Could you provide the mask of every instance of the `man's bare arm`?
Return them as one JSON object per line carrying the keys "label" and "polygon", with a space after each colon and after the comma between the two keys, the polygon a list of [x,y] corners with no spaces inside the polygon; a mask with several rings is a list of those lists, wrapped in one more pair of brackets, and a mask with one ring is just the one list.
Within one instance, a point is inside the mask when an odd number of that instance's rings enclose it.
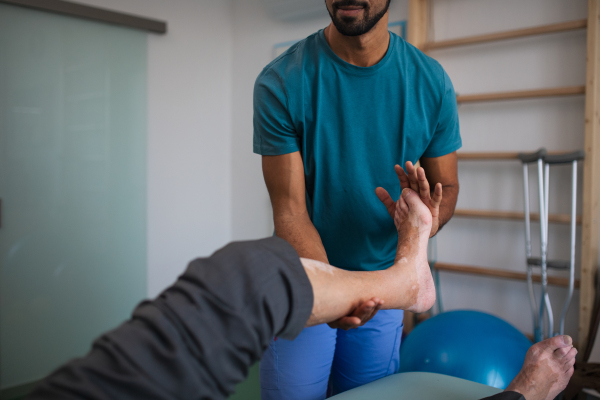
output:
{"label": "man's bare arm", "polygon": [[274,156],[262,156],[262,162],[263,174],[272,204],[275,229],[276,235],[289,242],[296,250],[301,257],[328,263],[328,259],[319,234],[311,221],[307,210],[305,196],[305,179],[303,162],[299,151],[289,154]]}
{"label": "man's bare arm", "polygon": [[439,222],[438,231],[450,220],[454,212],[456,206],[459,189],[459,185],[457,169],[457,156],[455,152],[443,156],[434,158],[420,158],[421,165],[432,188],[441,182],[443,193],[443,197],[439,207]]}

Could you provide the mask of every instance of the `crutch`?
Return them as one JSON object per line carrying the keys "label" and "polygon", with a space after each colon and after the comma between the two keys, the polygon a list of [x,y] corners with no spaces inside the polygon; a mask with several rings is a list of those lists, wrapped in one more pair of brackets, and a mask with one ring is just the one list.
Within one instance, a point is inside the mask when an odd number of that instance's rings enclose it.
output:
{"label": "crutch", "polygon": [[571,164],[572,168],[571,198],[570,245],[570,257],[569,261],[552,260],[547,260],[547,267],[553,269],[569,270],[569,281],[568,294],[564,304],[560,319],[559,328],[558,332],[554,332],[554,334],[564,334],[564,326],[566,317],[572,298],[574,287],[575,265],[576,226],[576,212],[577,190],[577,171],[578,161],[584,159],[585,151],[578,151],[570,153],[557,155],[548,155],[544,158],[545,166],[546,195],[546,228],[548,224],[548,193],[549,171],[549,166]]}
{"label": "crutch", "polygon": [[[545,212],[544,167],[543,160],[547,153],[546,149],[542,148],[533,153],[519,153],[518,157],[521,161],[523,165],[524,199],[525,237],[526,242],[527,280],[534,330],[534,337],[536,342],[543,340],[543,316],[546,309],[545,306],[549,306],[549,300],[546,292],[547,282],[547,278],[545,274],[546,268],[545,249],[547,245],[546,234],[547,232],[545,224]],[[536,163],[538,172],[538,190],[539,194],[541,258],[532,258],[530,213],[528,165],[532,163]],[[542,267],[542,291],[539,312],[533,286],[532,273],[532,269],[534,265],[538,265]],[[549,323],[552,318],[551,313],[548,313]]]}

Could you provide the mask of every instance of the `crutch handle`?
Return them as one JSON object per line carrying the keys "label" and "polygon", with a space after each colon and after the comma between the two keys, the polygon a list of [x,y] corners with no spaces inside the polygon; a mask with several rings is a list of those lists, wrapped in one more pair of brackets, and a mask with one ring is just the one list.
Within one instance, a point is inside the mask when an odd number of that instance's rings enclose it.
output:
{"label": "crutch handle", "polygon": [[547,151],[545,148],[541,148],[537,151],[532,153],[519,153],[517,157],[523,163],[529,163],[536,162],[541,159],[544,159],[547,155]]}
{"label": "crutch handle", "polygon": [[560,154],[546,155],[543,160],[548,164],[564,164],[571,163],[574,161],[583,160],[585,156],[585,152],[582,150],[572,152],[568,153]]}

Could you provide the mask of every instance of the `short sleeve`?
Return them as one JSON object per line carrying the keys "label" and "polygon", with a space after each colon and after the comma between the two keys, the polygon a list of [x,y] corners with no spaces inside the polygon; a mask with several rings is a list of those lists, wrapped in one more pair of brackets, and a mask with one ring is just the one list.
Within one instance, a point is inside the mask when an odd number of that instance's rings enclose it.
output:
{"label": "short sleeve", "polygon": [[453,152],[457,150],[462,146],[457,109],[456,95],[451,81],[445,71],[443,71],[444,79],[444,93],[441,104],[438,120],[433,137],[423,155],[428,158],[439,157]]}
{"label": "short sleeve", "polygon": [[253,144],[253,152],[263,155],[278,155],[296,152],[300,149],[298,136],[294,128],[288,107],[288,101],[282,79],[272,69],[266,69],[260,74],[255,83],[253,100],[254,110],[253,125],[254,129]]}

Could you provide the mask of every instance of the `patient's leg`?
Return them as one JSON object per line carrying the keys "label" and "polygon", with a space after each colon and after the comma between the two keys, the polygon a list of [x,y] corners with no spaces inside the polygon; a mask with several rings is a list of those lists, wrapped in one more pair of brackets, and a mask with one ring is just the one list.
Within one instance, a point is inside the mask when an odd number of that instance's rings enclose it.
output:
{"label": "patient's leg", "polygon": [[343,270],[321,262],[305,259],[301,260],[313,288],[314,296],[313,310],[307,326],[328,322],[349,314],[360,304],[373,298],[379,298],[384,302],[382,308],[410,310],[416,312],[422,312],[430,309],[435,300],[435,290],[427,258],[427,246],[432,220],[430,211],[419,198],[418,194],[410,189],[405,189],[396,204],[396,212],[394,220],[399,234],[397,253],[394,264],[385,270],[360,272]]}
{"label": "patient's leg", "polygon": [[179,280],[155,299],[138,305],[130,320],[116,329],[101,336],[95,343],[89,354],[60,368],[43,381],[31,395],[30,399],[69,398],[167,399],[176,398],[226,398],[246,375],[249,366],[259,359],[274,335],[291,339],[301,331],[310,315],[309,325],[332,321],[349,314],[357,305],[374,297],[383,299],[386,307],[421,311],[429,308],[434,301],[433,286],[425,257],[427,240],[431,223],[431,215],[416,193],[406,189],[398,203],[395,221],[400,233],[396,262],[388,270],[369,272],[350,272],[308,260],[300,261],[296,252],[287,242],[275,237],[258,241],[230,244],[210,257],[194,260]]}

